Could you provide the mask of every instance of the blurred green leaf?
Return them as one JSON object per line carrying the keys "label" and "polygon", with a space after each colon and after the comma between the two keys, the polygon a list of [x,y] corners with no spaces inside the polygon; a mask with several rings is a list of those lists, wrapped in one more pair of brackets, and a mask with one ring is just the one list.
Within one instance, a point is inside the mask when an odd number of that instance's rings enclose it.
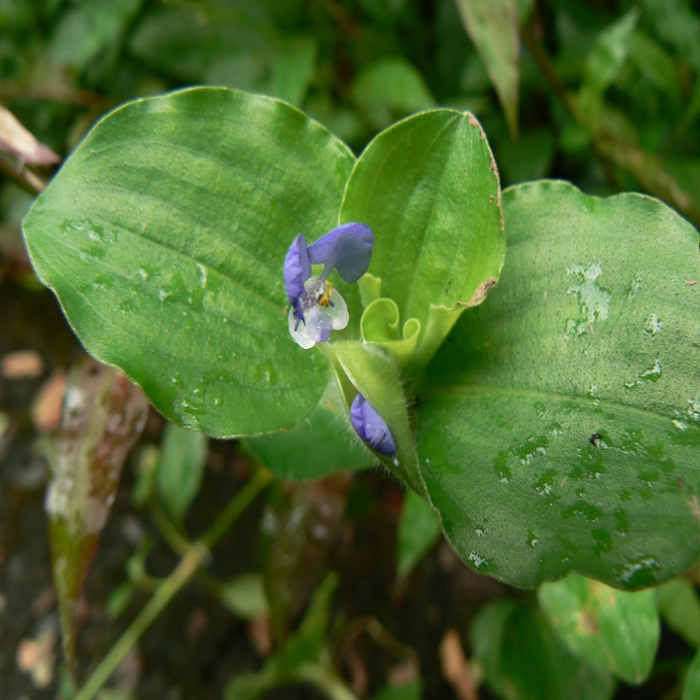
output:
{"label": "blurred green leaf", "polygon": [[317,50],[317,41],[310,37],[295,37],[288,40],[281,51],[276,54],[273,65],[273,72],[270,90],[272,95],[286,100],[292,104],[297,106],[301,105],[313,76]]}
{"label": "blurred green leaf", "polygon": [[660,613],[668,627],[681,636],[691,645],[696,647],[700,646],[700,597],[694,584],[688,579],[680,578],[668,582],[654,589]]}
{"label": "blurred green leaf", "polygon": [[325,479],[302,483],[292,482],[278,482],[270,494],[263,521],[263,537],[262,544],[264,585],[278,642],[283,640],[327,568],[329,553],[337,535],[345,510],[350,479],[346,472]]}
{"label": "blurred green leaf", "polygon": [[685,571],[700,553],[697,498],[700,439],[700,334],[699,295],[700,267],[697,231],[668,207],[644,195],[625,194],[605,199],[586,196],[568,183],[547,181],[512,187],[503,194],[509,250],[503,277],[484,304],[464,314],[425,373],[418,394],[416,439],[420,468],[433,506],[439,511],[446,536],[463,559],[477,570],[516,586],[531,586],[577,571],[626,590],[649,586]]}
{"label": "blurred green leaf", "polygon": [[700,697],[700,651],[698,651],[694,657],[690,666],[688,669],[683,686],[681,700],[698,700]]}
{"label": "blurred green leaf", "polygon": [[279,101],[225,89],[196,88],[128,103],[107,116],[89,134],[34,205],[24,222],[24,233],[34,265],[43,282],[54,289],[81,340],[92,354],[120,367],[145,390],[158,409],[173,421],[218,437],[263,433],[298,426],[317,404],[328,381],[328,364],[318,353],[301,351],[288,336],[282,266],[291,239],[302,230],[312,241],[336,225],[339,204],[354,158],[343,143],[291,106]]}
{"label": "blurred green leaf", "polygon": [[60,431],[55,448],[49,455],[52,477],[46,497],[46,509],[49,519],[54,585],[58,599],[65,655],[68,667],[74,669],[77,661],[75,655],[76,626],[75,609],[117,491],[122,465],[145,425],[148,409],[148,402],[142,392],[130,383],[121,372],[87,359],[74,366],[68,378]]}
{"label": "blurred green leaf", "polygon": [[204,13],[196,13],[185,7],[156,7],[143,15],[130,39],[129,48],[131,53],[170,76],[187,81],[208,81],[232,87],[250,89],[264,79],[272,49],[269,39],[259,31],[260,25],[256,18],[246,22],[246,16],[234,11],[232,17],[210,18]]}
{"label": "blurred green leaf", "polygon": [[352,86],[352,98],[358,109],[365,117],[371,126],[377,130],[387,127],[395,120],[417,111],[433,108],[435,103],[420,72],[404,58],[398,57],[381,59],[369,66],[357,77]]}
{"label": "blurred green leaf", "polygon": [[219,598],[226,608],[239,618],[248,620],[270,613],[264,589],[262,574],[250,573],[237,576],[227,581],[219,587],[218,592]]}
{"label": "blurred green leaf", "polygon": [[638,685],[646,679],[651,670],[659,641],[660,626],[653,589],[632,593],[614,589],[604,584],[577,574],[571,574],[556,583],[544,583],[538,590],[538,599],[553,628],[575,654],[594,665],[611,672],[629,684]]}
{"label": "blurred green leaf", "polygon": [[674,47],[678,55],[692,66],[696,72],[700,74],[700,18],[697,13],[697,9],[690,0],[642,0],[641,5],[651,18],[658,36],[669,45]]}
{"label": "blurred green leaf", "polygon": [[630,38],[629,49],[629,57],[642,75],[655,87],[676,103],[680,100],[680,88],[676,66],[673,59],[663,47],[641,30],[635,30]]}
{"label": "blurred green leaf", "polygon": [[425,500],[409,489],[405,495],[398,528],[397,555],[397,575],[399,579],[404,579],[430,550],[436,543],[440,536],[440,523],[436,513]]}
{"label": "blurred green leaf", "polygon": [[481,56],[500,100],[513,138],[517,138],[518,128],[519,77],[519,0],[456,0],[465,27]]}
{"label": "blurred green leaf", "polygon": [[499,142],[497,153],[500,170],[504,180],[504,184],[516,184],[531,180],[542,179],[549,174],[555,154],[555,140],[550,130],[531,130],[521,134],[520,138],[515,142],[509,139],[504,139]]}
{"label": "blurred green leaf", "polygon": [[180,522],[198,493],[203,477],[206,464],[208,445],[207,437],[202,433],[182,428],[172,423],[168,423],[165,428],[161,454],[156,473],[156,480],[158,495],[173,519]]}
{"label": "blurred green leaf", "polygon": [[613,696],[614,682],[610,674],[587,663],[574,655],[560,641],[539,611],[513,600],[502,600],[486,606],[480,610],[472,625],[471,634],[474,656],[483,663],[487,685],[491,691],[504,700],[596,700],[606,700]]}
{"label": "blurred green leaf", "polygon": [[118,38],[128,23],[138,12],[144,0],[84,0],[64,14],[54,33],[48,52],[50,59],[63,66],[81,69],[85,69],[98,53]]}

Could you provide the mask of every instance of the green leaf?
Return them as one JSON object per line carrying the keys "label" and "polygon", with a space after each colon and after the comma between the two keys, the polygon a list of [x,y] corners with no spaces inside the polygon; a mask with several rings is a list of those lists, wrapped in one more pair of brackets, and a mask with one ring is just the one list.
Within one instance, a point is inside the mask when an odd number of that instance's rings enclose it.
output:
{"label": "green leaf", "polygon": [[641,4],[650,17],[658,36],[675,49],[677,54],[691,65],[697,73],[700,73],[700,18],[689,0],[642,0]]}
{"label": "green leaf", "polygon": [[[393,362],[378,349],[352,341],[335,342],[332,348],[343,371],[355,387],[375,409],[387,424],[397,444],[397,454],[395,460],[384,456],[376,455],[387,467],[399,475],[415,491],[420,494],[426,494],[418,469],[414,442],[410,427],[405,398],[399,374]],[[349,404],[353,397],[348,397]]]}
{"label": "green leaf", "polygon": [[156,472],[156,483],[159,496],[171,516],[178,522],[182,519],[198,492],[203,478],[207,455],[208,440],[202,433],[182,428],[169,422],[165,429],[162,453]]}
{"label": "green leaf", "polygon": [[298,106],[302,102],[313,76],[317,50],[317,43],[312,37],[297,37],[287,41],[276,56],[273,66],[273,75],[270,90],[271,94]]}
{"label": "green leaf", "polygon": [[575,654],[594,665],[611,672],[626,682],[635,685],[642,683],[651,671],[660,636],[660,624],[653,589],[636,592],[618,591],[602,583],[584,577],[578,574],[571,574],[563,580],[542,585],[538,591],[538,599],[553,628]]}
{"label": "green leaf", "polygon": [[601,95],[618,77],[627,59],[632,43],[632,39],[639,15],[639,11],[635,7],[601,33],[595,46],[587,58],[584,69],[584,86]]}
{"label": "green leaf", "polygon": [[238,617],[247,620],[269,614],[269,608],[265,594],[262,574],[250,573],[240,575],[230,579],[220,586],[217,591],[219,598],[229,611]]}
{"label": "green leaf", "polygon": [[685,678],[681,700],[698,700],[700,697],[700,651],[696,653],[696,654],[688,670]]}
{"label": "green leaf", "polygon": [[303,424],[292,430],[247,439],[244,444],[270,469],[281,478],[303,480],[316,479],[336,471],[348,469],[357,470],[367,467],[373,462],[373,457],[347,422],[344,409],[340,405],[336,385],[330,384],[322,399]]}
{"label": "green leaf", "polygon": [[65,395],[61,429],[54,448],[49,454],[52,478],[47,491],[46,508],[49,520],[54,584],[58,599],[64,650],[68,666],[73,671],[77,662],[75,654],[76,624],[75,609],[118,488],[122,464],[144,428],[148,411],[148,403],[143,394],[115,369],[102,366],[88,358],[74,366],[69,375]]}
{"label": "green leaf", "polygon": [[381,59],[364,70],[356,79],[352,87],[352,98],[359,110],[365,117],[374,130],[378,130],[386,127],[395,120],[417,111],[434,107],[435,103],[420,72],[404,58],[390,57]]}
{"label": "green leaf", "polygon": [[412,491],[408,491],[405,495],[398,528],[397,557],[397,574],[399,579],[404,579],[415,567],[437,542],[440,536],[440,525],[439,520],[435,512],[425,500]]}
{"label": "green leaf", "polygon": [[[512,136],[517,137],[519,87],[519,0],[456,0],[465,27],[481,56],[502,105]],[[522,9],[527,15],[527,8]]]}
{"label": "green leaf", "polygon": [[680,102],[680,89],[677,71],[673,59],[661,45],[642,31],[636,30],[631,37],[629,48],[629,57],[643,76],[653,85],[675,103]]}
{"label": "green leaf", "polygon": [[699,461],[700,457],[700,345],[700,260],[697,231],[667,206],[645,195],[625,194],[605,199],[586,196],[568,183],[547,181],[513,187],[504,194],[509,259],[502,279],[485,304],[464,314],[417,388],[417,443],[419,462],[431,502],[441,515],[443,527],[457,553],[477,570],[517,586],[534,586],[575,571],[624,589],[647,587],[684,571],[700,553]]}
{"label": "green leaf", "polygon": [[494,160],[482,129],[472,114],[440,109],[411,117],[389,128],[374,139],[359,159],[348,182],[340,216],[342,222],[363,221],[374,230],[375,244],[369,272],[382,280],[381,294],[398,304],[401,325],[414,318],[420,322],[422,330],[413,360],[415,370],[427,361],[440,344],[463,308],[483,301],[486,290],[499,276],[505,253],[498,176]]}
{"label": "green leaf", "polygon": [[571,653],[558,639],[544,617],[535,609],[512,600],[502,600],[486,606],[480,610],[471,628],[472,644],[475,657],[483,663],[487,685],[494,693],[505,700],[538,700],[544,698],[548,700],[606,700],[613,696],[614,682],[610,674],[591,666]]}
{"label": "green leaf", "polygon": [[345,146],[322,127],[282,101],[220,88],[192,88],[164,96],[127,103],[99,122],[38,199],[24,222],[24,233],[33,264],[43,282],[54,289],[74,330],[92,355],[119,367],[146,392],[157,408],[171,420],[218,437],[258,434],[297,426],[316,406],[328,381],[328,364],[318,353],[300,350],[288,335],[287,302],[282,276],[284,256],[292,238],[302,230],[311,242],[336,225],[339,204],[354,158]]}
{"label": "green leaf", "polygon": [[680,578],[668,582],[654,589],[660,613],[668,627],[686,640],[692,646],[700,646],[700,597],[694,584],[688,579]]}
{"label": "green leaf", "polygon": [[85,69],[100,51],[117,39],[128,23],[138,12],[143,0],[86,0],[64,14],[58,24],[48,49],[49,57],[58,64],[67,67]]}

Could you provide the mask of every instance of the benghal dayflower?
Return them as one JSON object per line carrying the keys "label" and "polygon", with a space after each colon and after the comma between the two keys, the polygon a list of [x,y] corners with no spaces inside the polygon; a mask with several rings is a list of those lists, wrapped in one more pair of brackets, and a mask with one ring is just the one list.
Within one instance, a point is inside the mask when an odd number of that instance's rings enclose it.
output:
{"label": "benghal dayflower", "polygon": [[353,427],[360,438],[376,451],[387,456],[396,456],[397,446],[394,438],[387,424],[372,405],[368,402],[362,394],[358,393],[352,403],[350,410],[350,416]]}
{"label": "benghal dayflower", "polygon": [[[291,308],[288,316],[290,335],[304,350],[313,347],[316,343],[328,341],[332,330],[340,330],[347,326],[349,316],[345,300],[327,279],[334,267],[345,282],[354,283],[368,270],[374,241],[373,233],[367,225],[360,223],[348,223],[335,228],[307,247],[304,234],[299,234],[292,243],[286,255],[284,265],[284,281]],[[311,263],[325,265],[320,276],[312,276]]]}

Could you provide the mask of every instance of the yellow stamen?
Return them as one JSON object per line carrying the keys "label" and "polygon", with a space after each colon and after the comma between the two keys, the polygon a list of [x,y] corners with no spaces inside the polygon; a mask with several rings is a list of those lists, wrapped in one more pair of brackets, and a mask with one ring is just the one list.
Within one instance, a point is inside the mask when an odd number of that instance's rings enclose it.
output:
{"label": "yellow stamen", "polygon": [[330,299],[332,295],[333,289],[333,285],[329,282],[325,282],[325,290],[318,300],[319,306],[329,307],[331,304]]}

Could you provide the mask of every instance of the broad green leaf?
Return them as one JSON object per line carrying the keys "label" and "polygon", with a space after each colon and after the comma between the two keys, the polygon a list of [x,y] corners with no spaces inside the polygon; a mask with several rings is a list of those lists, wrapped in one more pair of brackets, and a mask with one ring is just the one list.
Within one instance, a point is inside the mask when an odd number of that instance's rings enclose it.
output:
{"label": "broad green leaf", "polygon": [[[465,27],[481,56],[501,103],[512,135],[517,136],[519,88],[519,0],[456,0]],[[523,8],[526,15],[527,9]]]}
{"label": "broad green leaf", "polygon": [[[375,409],[387,424],[397,444],[397,454],[395,459],[377,455],[380,460],[390,469],[399,475],[416,493],[425,494],[425,489],[417,466],[415,446],[409,422],[405,397],[398,372],[395,365],[381,350],[352,341],[344,341],[333,344],[334,355],[352,384]],[[347,397],[350,404],[353,397]]]}
{"label": "broad green leaf", "polygon": [[700,518],[698,461],[700,457],[700,272],[697,231],[668,207],[646,195],[626,194],[604,199],[589,197],[567,183],[545,181],[510,188],[504,195],[509,251],[503,277],[485,304],[464,314],[418,386],[417,441],[419,462],[430,500],[441,516],[444,530],[457,552],[477,570],[517,586],[534,586],[575,571],[627,590],[653,585],[685,570],[700,554]]}
{"label": "broad green leaf", "polygon": [[120,371],[100,365],[89,358],[74,366],[69,375],[64,401],[61,429],[54,448],[48,453],[52,476],[47,492],[46,507],[49,521],[53,568],[53,580],[58,599],[64,650],[68,667],[74,672],[77,661],[75,654],[76,624],[75,609],[118,488],[122,465],[132,447],[142,432],[148,412],[148,403],[142,392],[132,385]]}
{"label": "broad green leaf", "polygon": [[653,589],[636,592],[620,591],[578,574],[571,574],[558,582],[543,584],[538,591],[538,599],[553,628],[575,654],[592,664],[612,673],[628,683],[637,685],[644,681],[651,670],[659,640],[660,624]]}
{"label": "broad green leaf", "polygon": [[593,700],[606,700],[612,697],[615,683],[609,673],[590,665],[576,656],[558,639],[546,620],[538,610],[512,600],[501,600],[481,608],[471,628],[472,645],[475,657],[483,663],[487,685],[496,695],[504,700]]}
{"label": "broad green leaf", "polygon": [[347,148],[327,131],[284,102],[220,88],[196,88],[128,103],[99,122],[37,201],[24,222],[24,236],[35,268],[42,281],[55,291],[70,322],[87,349],[104,362],[118,366],[147,393],[157,408],[173,421],[218,437],[257,434],[298,426],[318,402],[328,381],[328,363],[316,352],[305,352],[294,344],[287,329],[287,301],[282,278],[283,260],[291,240],[302,230],[311,242],[335,226],[343,189],[354,160]]}
{"label": "broad green leaf", "polygon": [[430,550],[436,543],[440,536],[440,524],[436,513],[425,500],[409,489],[405,495],[398,527],[397,548],[397,575],[399,579],[404,579]]}
{"label": "broad green leaf", "polygon": [[304,422],[292,430],[247,439],[244,444],[270,469],[281,478],[303,480],[316,479],[336,471],[348,469],[359,470],[372,464],[374,458],[348,424],[344,409],[340,405],[335,385],[331,383],[320,402]]}
{"label": "broad green leaf", "polygon": [[681,700],[696,700],[700,699],[700,651],[696,653],[696,654],[687,672],[684,683]]}
{"label": "broad green leaf", "polygon": [[417,111],[434,107],[435,103],[420,72],[404,58],[397,57],[381,59],[364,70],[356,79],[352,87],[352,99],[374,130],[385,128],[395,120]]}
{"label": "broad green leaf", "polygon": [[359,159],[348,182],[340,216],[342,222],[359,221],[367,223],[374,230],[375,244],[369,272],[382,280],[381,295],[395,301],[399,309],[401,327],[413,317],[419,321],[422,329],[414,360],[417,368],[436,350],[464,307],[482,301],[488,285],[498,278],[505,251],[497,170],[484,133],[472,114],[440,109],[419,114],[392,126],[374,139]]}
{"label": "broad green leaf", "polygon": [[165,429],[162,452],[156,472],[156,483],[159,496],[172,517],[177,521],[181,520],[199,491],[206,464],[208,440],[202,433],[182,428],[169,422]]}
{"label": "broad green leaf", "polygon": [[696,647],[700,646],[700,597],[695,586],[689,579],[679,578],[670,581],[654,589],[660,613],[668,627],[685,639],[689,644]]}

